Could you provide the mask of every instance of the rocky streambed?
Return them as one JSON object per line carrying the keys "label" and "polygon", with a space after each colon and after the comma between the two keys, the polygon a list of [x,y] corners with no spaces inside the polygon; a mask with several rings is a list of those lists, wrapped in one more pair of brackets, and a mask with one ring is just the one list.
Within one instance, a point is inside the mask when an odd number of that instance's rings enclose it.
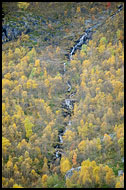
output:
{"label": "rocky streambed", "polygon": [[[5,43],[9,41],[13,40],[19,37],[22,33],[22,32],[25,34],[29,34],[30,38],[33,42],[37,43],[37,38],[40,38],[41,35],[44,39],[45,43],[48,41],[49,43],[49,36],[51,35],[53,39],[54,35],[54,34],[49,32],[48,36],[44,35],[48,32],[46,31],[47,27],[47,24],[44,17],[42,16],[36,16],[29,14],[19,17],[22,18],[18,20],[19,15],[17,14],[14,16],[17,18],[16,21],[13,19],[8,23],[4,24],[4,16],[5,18],[4,11],[2,17],[3,17],[2,34],[2,43]],[[65,92],[65,99],[62,100],[61,105],[62,111],[62,115],[65,119],[65,117],[69,117],[69,118],[68,122],[64,124],[64,126],[63,130],[59,130],[58,133],[58,143],[54,146],[55,150],[53,160],[61,159],[62,155],[64,154],[62,146],[63,144],[63,136],[72,124],[71,119],[72,114],[74,114],[74,105],[76,101],[77,103],[76,96],[76,89],[73,93],[72,91],[71,93],[72,85],[70,80],[66,81],[65,81],[67,85],[67,88]],[[90,24],[91,26],[85,29],[83,33],[80,37],[70,49],[70,53],[63,55],[66,57],[69,64],[72,59],[73,56],[77,50],[81,48],[83,44],[87,44],[92,38],[93,33],[96,32],[97,28],[102,26],[108,18],[113,18],[116,14],[122,10],[123,6],[124,5],[120,5],[117,11],[113,14],[108,17],[101,15],[98,20],[96,24],[94,21],[93,23],[91,19],[85,20],[85,24]],[[66,63],[63,59],[63,65],[62,76],[65,77],[66,71]],[[67,171],[68,175],[66,174],[66,178],[72,175],[69,175],[71,172]],[[55,45],[59,44],[58,43],[55,39]],[[59,28],[56,29],[59,29],[60,31],[61,27],[59,24]],[[80,170],[80,166],[79,168],[78,166],[77,171]],[[35,31],[37,31],[36,36],[35,38]],[[74,168],[71,169],[73,174]],[[57,22],[59,21],[55,21],[53,22]]]}
{"label": "rocky streambed", "polygon": [[[65,124],[65,127],[63,131],[59,131],[58,138],[59,136],[59,144],[60,142],[61,146],[56,145],[55,157],[54,155],[55,159],[59,158],[60,160],[63,153],[64,155],[62,148],[63,140],[63,136],[67,130],[68,130],[70,125],[72,125],[71,121],[70,119],[72,114],[74,114],[73,109],[74,111],[74,103],[77,101],[75,97],[74,98],[72,97],[76,95],[76,91],[71,93],[71,90],[72,86],[70,81],[67,81],[67,84],[68,88],[66,91],[66,97],[68,97],[61,102],[62,113],[63,117],[69,117],[69,120],[67,124]],[[70,53],[67,55],[69,64],[71,59],[72,61],[72,57],[75,53],[77,49],[81,49],[82,45],[88,43],[88,41],[92,39],[92,34],[97,31],[96,30],[98,27],[103,25],[108,18],[113,18],[116,14],[122,10],[123,6],[124,5],[120,5],[115,13],[110,16],[106,18],[101,16],[99,19],[99,22],[85,30],[84,34],[77,40],[75,44],[71,49]],[[76,168],[72,168],[66,173],[65,177],[68,178],[72,176],[74,171],[80,171],[81,167],[82,166],[80,166]],[[62,74],[65,75],[66,69],[66,63],[63,63],[64,65]],[[119,176],[122,175],[122,171],[117,173],[120,173],[118,174]],[[68,94],[69,92],[69,96]]]}
{"label": "rocky streambed", "polygon": [[[71,124],[70,118],[72,114],[74,114],[73,112],[74,108],[74,104],[77,100],[73,97],[76,95],[76,89],[75,91],[71,93],[72,86],[70,81],[68,79],[67,83],[68,89],[66,91],[66,97],[68,97],[61,102],[62,113],[63,117],[68,117],[69,115],[69,119],[68,124],[65,125],[65,127],[64,131],[60,131],[58,136],[59,138],[59,142],[62,146],[63,143],[63,136],[64,134],[72,123]],[[72,47],[68,57],[68,61],[72,60],[72,57],[77,49],[80,49],[82,45],[87,43],[92,37],[93,32],[90,27],[89,30],[88,28],[80,38],[81,39],[77,40],[76,44]],[[62,153],[63,155],[62,147],[61,145],[59,150],[59,146],[58,145],[56,146],[55,159],[60,158],[61,160]],[[63,75],[65,75],[66,70],[65,67],[66,63],[64,63]]]}

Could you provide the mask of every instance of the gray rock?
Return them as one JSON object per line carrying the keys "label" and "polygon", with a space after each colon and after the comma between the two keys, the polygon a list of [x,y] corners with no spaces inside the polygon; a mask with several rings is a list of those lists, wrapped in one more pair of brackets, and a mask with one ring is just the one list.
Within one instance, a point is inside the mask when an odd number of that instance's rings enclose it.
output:
{"label": "gray rock", "polygon": [[86,20],[85,21],[85,25],[89,24],[93,21],[90,19]]}
{"label": "gray rock", "polygon": [[15,29],[14,27],[13,34],[15,37],[19,35],[20,32],[19,31],[16,27]]}
{"label": "gray rock", "polygon": [[118,172],[118,176],[124,175],[123,174],[123,170],[119,170]]}
{"label": "gray rock", "polygon": [[79,167],[75,168],[70,168],[72,169],[68,170],[65,176],[66,179],[71,177],[73,175],[74,171],[78,171],[76,172],[80,171],[81,167],[80,165]]}

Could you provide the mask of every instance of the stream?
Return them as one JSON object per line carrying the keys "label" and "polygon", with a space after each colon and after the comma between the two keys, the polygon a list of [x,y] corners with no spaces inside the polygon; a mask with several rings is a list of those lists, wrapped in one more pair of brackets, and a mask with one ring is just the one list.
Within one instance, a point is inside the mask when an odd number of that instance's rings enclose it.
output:
{"label": "stream", "polygon": [[[74,104],[76,101],[76,99],[73,99],[73,97],[76,93],[76,92],[69,94],[69,100],[68,98],[64,100],[61,104],[61,107],[67,111],[65,111],[62,112],[63,116],[65,117],[69,116],[69,120],[67,125],[65,126],[65,130],[61,133],[60,131],[58,136],[59,138],[59,143],[62,144],[63,142],[63,136],[72,124],[70,119],[71,115],[72,112],[74,108]],[[74,55],[76,50],[81,48],[82,45],[87,43],[87,41],[91,39],[93,33],[90,27],[89,29],[87,29],[77,42],[73,47],[72,49],[71,47],[71,52],[70,52],[68,61],[72,60],[72,56]],[[56,160],[58,158],[60,158],[60,160],[63,153],[59,150],[59,146],[57,144],[56,149],[55,156]],[[68,79],[67,84],[68,88],[66,92],[69,93],[70,93],[70,92],[72,88],[71,82]],[[64,63],[64,69],[63,67],[64,74],[65,76],[66,68],[66,63]],[[61,146],[60,147],[61,149]]]}
{"label": "stream", "polygon": [[[99,17],[99,19],[100,21],[95,24],[91,27],[90,27],[84,31],[84,34],[77,40],[76,44],[72,47],[70,52],[68,56],[67,54],[68,60],[68,61],[72,60],[72,57],[75,53],[77,49],[81,49],[81,48],[83,44],[87,44],[92,38],[92,34],[96,32],[97,31],[93,31],[93,29],[97,29],[98,27],[103,25],[108,18],[112,18],[118,13],[122,10],[123,6],[124,5],[120,5],[119,7],[118,5],[118,10],[113,14],[106,18],[102,17],[103,16]],[[59,131],[58,138],[59,136],[59,143],[62,144],[63,144],[63,136],[72,124],[71,119],[70,121],[71,113],[72,113],[74,108],[74,104],[76,101],[76,99],[73,99],[73,96],[75,96],[76,92],[69,94],[69,100],[68,98],[64,100],[61,104],[61,108],[65,109],[67,111],[63,111],[62,114],[65,117],[69,116],[69,120],[67,124],[65,126],[65,130],[62,132]],[[55,149],[55,161],[58,157],[60,160],[63,153],[62,146],[57,145]],[[67,81],[68,90],[65,92],[70,93],[72,86],[70,81]],[[64,67],[63,68],[63,75],[65,75],[66,69],[66,63],[63,63]]]}
{"label": "stream", "polygon": [[[63,137],[66,132],[72,124],[71,119],[71,115],[75,113],[73,113],[74,107],[74,103],[77,101],[76,98],[74,98],[76,94],[76,90],[73,92],[71,92],[72,86],[71,82],[70,80],[66,81],[67,87],[67,88],[65,92],[66,98],[61,102],[62,114],[64,118],[67,117],[69,117],[69,119],[67,123],[66,122],[65,127],[63,131],[58,131],[58,142],[56,146],[55,145],[54,159],[52,160],[60,159],[63,154],[63,147],[62,149],[63,141]],[[26,20],[23,16],[21,21],[24,28],[21,30],[20,28],[15,26],[16,23],[13,21],[11,24],[12,26],[7,25],[3,24],[2,29],[2,43],[7,43],[5,42],[10,41],[20,36],[22,31],[24,31],[24,34],[27,34],[31,32],[31,25],[34,25],[34,30],[39,30],[38,36],[43,35],[42,27],[38,28],[38,24],[36,21],[36,17],[34,16],[31,21],[31,19],[30,15],[28,15]],[[91,20],[91,19],[85,21],[88,25],[89,21],[91,25],[92,22],[92,26],[88,28],[84,31],[82,36],[76,41],[74,46],[71,49],[68,55],[66,54],[64,56],[68,58],[67,60],[70,64],[70,60],[71,62],[73,56],[77,50],[80,50],[83,44],[87,44],[92,38],[93,33],[95,33],[98,27],[100,27],[106,24],[106,20],[109,18],[113,19],[112,18],[123,9],[123,5],[119,5],[117,11],[113,14],[109,16],[104,16],[104,14],[100,16],[99,15],[98,21],[97,23],[93,23]],[[64,61],[63,65],[63,69],[61,73],[64,78],[65,75],[67,70],[66,69],[66,64]],[[46,22],[45,22],[43,17],[41,15],[40,19],[42,24],[42,26],[45,30],[46,26]],[[2,9],[2,20],[4,23],[4,18],[5,14]],[[25,27],[25,31],[24,29]]]}

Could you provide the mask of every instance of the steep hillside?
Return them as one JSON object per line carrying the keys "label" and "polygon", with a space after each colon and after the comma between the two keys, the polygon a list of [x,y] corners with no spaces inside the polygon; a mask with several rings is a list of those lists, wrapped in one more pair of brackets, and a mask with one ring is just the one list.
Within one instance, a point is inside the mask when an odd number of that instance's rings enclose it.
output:
{"label": "steep hillside", "polygon": [[2,133],[2,188],[77,188],[120,188],[124,187],[124,3],[116,2],[41,2],[22,3],[9,2],[2,5],[4,16],[2,26]]}

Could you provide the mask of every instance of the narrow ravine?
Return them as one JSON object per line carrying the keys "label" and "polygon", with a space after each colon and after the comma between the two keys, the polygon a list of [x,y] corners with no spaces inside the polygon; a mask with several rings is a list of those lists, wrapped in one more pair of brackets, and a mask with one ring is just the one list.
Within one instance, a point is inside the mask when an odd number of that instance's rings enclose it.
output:
{"label": "narrow ravine", "polygon": [[[66,83],[67,87],[65,91],[65,98],[62,100],[61,105],[62,111],[62,115],[64,118],[69,117],[68,122],[64,124],[64,128],[61,132],[61,130],[58,131],[58,142],[56,146],[55,145],[54,161],[57,159],[61,159],[61,157],[63,153],[63,137],[66,132],[72,124],[71,119],[72,114],[75,114],[73,113],[74,107],[74,105],[76,101],[76,89],[74,92],[72,91],[73,85],[70,80],[65,81],[65,78],[67,70],[66,62],[63,62],[63,64],[62,71],[60,72],[63,78],[64,78],[64,82]],[[106,20],[110,18],[111,19],[118,13],[122,10],[123,6],[124,5],[120,5],[115,13],[109,16],[100,15],[98,19],[98,22],[93,24],[89,28],[85,29],[83,35],[81,35],[79,39],[75,42],[75,44],[73,47],[72,46],[68,55],[67,54],[63,55],[68,58],[67,59],[68,64],[69,64],[77,50],[81,50],[81,48],[83,44],[87,44],[92,38],[93,33],[95,33],[98,28],[104,26],[102,25],[106,24]],[[20,30],[20,26],[19,28],[15,28],[12,31],[13,27],[9,27],[9,25],[4,25],[3,23],[2,29],[2,33],[3,43],[5,43],[12,40],[17,38],[21,35],[21,31],[24,31],[24,34],[28,34],[31,30],[31,26],[30,24],[34,25],[35,28],[33,28],[38,30],[38,23],[36,23],[36,21],[37,17],[34,17],[31,23],[31,19],[28,14],[27,19],[27,21],[25,20],[22,21],[25,27],[26,24],[26,26],[25,30]],[[45,25],[44,18],[40,16],[41,20],[42,18],[43,28]],[[5,14],[3,11],[2,13],[2,19],[4,23],[4,21]],[[12,23],[15,27],[15,23],[13,22]],[[9,32],[10,30],[10,34],[9,36]]]}
{"label": "narrow ravine", "polygon": [[2,188],[92,188],[124,188],[124,77],[124,2],[64,2],[2,2],[2,98]]}
{"label": "narrow ravine", "polygon": [[[76,95],[76,91],[71,93],[72,85],[70,81],[69,80],[65,83],[67,83],[68,89],[66,91],[66,95],[67,97],[69,92],[69,97],[62,101],[61,106],[61,108],[63,108],[62,114],[64,118],[67,117],[69,117],[69,120],[67,124],[65,124],[65,128],[64,131],[59,131],[58,137],[59,139],[59,145],[56,145],[55,151],[55,155],[54,156],[56,161],[57,158],[61,159],[63,152],[62,146],[63,142],[63,136],[65,133],[65,132],[70,128],[68,127],[72,125],[71,120],[71,114],[73,113],[74,105],[74,104],[76,101],[77,100],[72,97]],[[80,50],[83,44],[87,44],[92,38],[92,34],[95,33],[97,28],[104,25],[105,24],[107,19],[109,18],[111,19],[118,13],[122,10],[123,6],[124,5],[120,5],[118,8],[118,10],[113,14],[101,21],[99,17],[99,21],[91,27],[85,30],[84,34],[77,40],[76,44],[72,47],[70,52],[68,56],[67,54],[68,60],[69,63],[72,59],[73,54],[74,55],[78,48]],[[64,61],[63,66],[63,72],[62,76],[64,77],[66,72],[66,64]],[[66,111],[63,110],[65,109]],[[80,167],[79,168],[80,170]]]}

